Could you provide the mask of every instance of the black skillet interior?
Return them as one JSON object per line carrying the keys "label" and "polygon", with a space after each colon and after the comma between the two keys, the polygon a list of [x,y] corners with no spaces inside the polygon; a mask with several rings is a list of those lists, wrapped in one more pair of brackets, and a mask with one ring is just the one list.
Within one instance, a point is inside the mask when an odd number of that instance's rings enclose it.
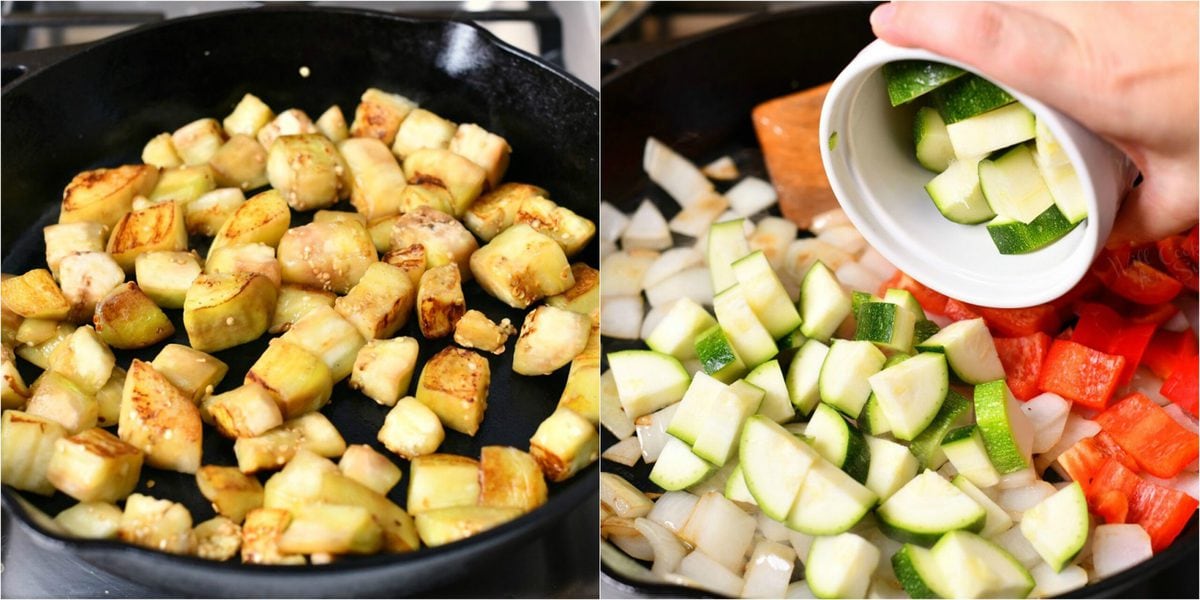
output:
{"label": "black skillet interior", "polygon": [[[701,165],[726,154],[734,159],[743,175],[766,176],[750,116],[752,108],[761,102],[833,80],[846,64],[874,38],[867,19],[875,3],[808,3],[787,12],[762,15],[685,41],[666,52],[635,65],[619,68],[603,82],[602,122],[606,123],[602,148],[602,196],[626,212],[632,212],[643,198],[650,198],[668,217],[678,211],[678,205],[649,181],[640,164],[646,137],[654,136]],[[1169,569],[1166,586],[1157,589],[1158,593],[1178,594],[1196,584],[1197,521],[1194,516],[1184,532],[1172,546],[1142,565],[1072,593],[1071,597],[1153,596],[1156,590],[1137,586],[1162,579],[1154,576]],[[603,571],[620,585],[643,595],[658,597],[705,597],[705,593],[673,585],[649,583],[617,561],[603,560]],[[632,468],[604,461],[602,469],[622,476],[643,490],[658,491],[648,478],[650,467],[641,462]],[[641,347],[640,343],[604,338],[605,352]],[[618,440],[604,429],[601,445],[606,448]]]}
{"label": "black skillet interior", "polygon": [[[143,28],[102,43],[45,70],[33,72],[6,88],[2,97],[3,141],[3,271],[17,273],[45,265],[41,227],[55,221],[62,190],[75,172],[138,161],[143,143],[154,135],[202,117],[224,118],[245,92],[255,93],[278,111],[295,106],[315,116],[335,102],[351,120],[361,92],[371,86],[402,94],[455,122],[475,122],[505,137],[514,149],[507,180],[535,183],[549,190],[554,200],[594,220],[598,212],[598,95],[568,75],[502,43],[483,30],[465,23],[414,20],[364,11],[267,7],[246,11],[216,13]],[[35,539],[77,553],[100,567],[141,582],[155,581],[172,590],[201,595],[406,595],[469,574],[470,568],[508,545],[536,534],[595,492],[597,467],[592,466],[565,483],[551,485],[549,504],[511,523],[460,543],[401,556],[349,557],[330,565],[297,569],[218,563],[168,555],[116,543],[62,539],[38,525],[33,506],[51,515],[73,503],[63,494],[45,498],[4,488],[4,506],[36,531]],[[492,374],[487,415],[475,438],[449,431],[440,451],[478,457],[482,445],[510,445],[524,449],[539,423],[553,411],[565,381],[565,369],[549,377],[525,377],[511,373],[511,350],[498,357],[488,355]],[[374,437],[387,410],[341,383],[335,387],[332,403],[324,410],[349,443],[367,443],[388,455]],[[183,501],[198,522],[214,515],[189,475],[146,469],[137,492]],[[232,367],[218,391],[234,388],[267,343],[267,338],[215,354]],[[468,305],[496,319],[507,316],[519,327],[524,312],[508,308],[471,283],[465,286]],[[235,464],[231,443],[208,431],[204,444],[204,464]],[[422,339],[413,320],[400,333],[420,340],[422,362],[449,342]],[[163,344],[139,351],[118,353],[118,362],[125,367],[133,357],[150,360]],[[406,474],[391,496],[403,505],[408,462],[395,459]],[[178,330],[172,342],[187,343],[179,311],[168,311]],[[575,259],[598,264],[595,242]],[[309,221],[312,215],[293,213],[293,225]]]}

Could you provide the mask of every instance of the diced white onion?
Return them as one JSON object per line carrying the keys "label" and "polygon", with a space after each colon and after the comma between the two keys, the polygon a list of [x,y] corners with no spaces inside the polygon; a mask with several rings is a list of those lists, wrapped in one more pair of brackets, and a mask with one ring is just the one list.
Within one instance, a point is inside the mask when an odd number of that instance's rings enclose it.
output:
{"label": "diced white onion", "polygon": [[631,557],[639,560],[650,561],[654,559],[654,551],[648,540],[634,527],[633,520],[613,516],[601,522],[601,533],[611,542]]}
{"label": "diced white onion", "polygon": [[665,250],[644,273],[642,283],[643,288],[649,288],[688,268],[703,264],[703,256],[693,248],[684,246]]}
{"label": "diced white onion", "polygon": [[1022,403],[1021,408],[1034,427],[1034,433],[1033,452],[1039,454],[1045,452],[1054,446],[1061,437],[1070,411],[1070,403],[1056,394],[1047,392]]}
{"label": "diced white onion", "polygon": [[1002,490],[1024,487],[1030,485],[1037,480],[1037,474],[1032,468],[1026,468],[1008,474],[1002,475],[996,487]]}
{"label": "diced white onion", "polygon": [[618,339],[636,340],[640,338],[640,333],[643,316],[644,303],[640,295],[636,296],[609,296],[601,298],[601,317],[600,330],[602,335]]}
{"label": "diced white onion", "polygon": [[600,417],[602,425],[608,429],[612,434],[620,440],[628,439],[635,434],[635,426],[633,420],[629,418],[621,406],[614,377],[610,369],[601,375],[600,384],[601,399],[600,408]]}
{"label": "diced white onion", "polygon": [[1062,435],[1057,443],[1049,450],[1039,455],[1034,462],[1038,472],[1042,472],[1061,454],[1081,439],[1094,436],[1100,431],[1100,426],[1093,421],[1087,420],[1072,412],[1068,416]]}
{"label": "diced white onion", "polygon": [[821,232],[818,236],[819,239],[852,255],[856,255],[866,247],[866,242],[859,232],[851,226],[847,225],[845,226],[832,227]]}
{"label": "diced white onion", "polygon": [[636,434],[642,449],[643,460],[647,465],[655,462],[661,453],[668,439],[666,429],[678,406],[678,402],[649,415],[644,415],[636,419],[635,424]]}
{"label": "diced white onion", "polygon": [[697,200],[694,204],[683,209],[668,222],[668,226],[671,231],[695,238],[707,237],[708,228],[728,209],[729,203],[725,197],[713,191]]}
{"label": "diced white onion", "polygon": [[897,270],[894,265],[881,254],[871,246],[867,246],[859,259],[859,264],[875,273],[885,280],[891,278]]}
{"label": "diced white onion", "polygon": [[1189,323],[1185,314],[1181,311],[1175,313],[1172,317],[1162,324],[1160,328],[1167,331],[1177,332],[1187,330],[1189,327]]}
{"label": "diced white onion", "polygon": [[600,501],[609,508],[615,516],[627,519],[633,519],[647,515],[653,507],[653,503],[647,496],[622,477],[614,473],[605,472],[600,474]]}
{"label": "diced white onion", "polygon": [[893,583],[889,578],[880,577],[876,577],[872,579],[867,595],[867,599],[883,599],[888,600],[909,598],[902,588]]}
{"label": "diced white onion", "polygon": [[633,522],[636,528],[650,544],[654,553],[652,572],[658,575],[664,575],[676,571],[687,552],[686,548],[673,533],[657,523],[646,518],[638,518]]}
{"label": "diced white onion", "polygon": [[1181,491],[1194,498],[1200,499],[1200,475],[1195,472],[1185,470],[1170,479],[1163,479],[1147,474],[1141,474],[1146,480],[1164,487]]}
{"label": "diced white onion", "polygon": [[846,287],[852,290],[857,290],[874,291],[883,283],[885,279],[880,277],[871,271],[855,262],[846,262],[836,269],[835,275],[840,282]]}
{"label": "diced white onion", "polygon": [[726,597],[735,597],[740,595],[743,587],[743,580],[731,571],[699,550],[695,550],[682,560],[678,569],[678,573],[694,582],[697,586]]}
{"label": "diced white onion", "polygon": [[1189,415],[1177,405],[1173,403],[1164,407],[1164,410],[1177,422],[1186,429],[1195,434],[1200,431],[1200,427],[1198,427],[1197,420]]}
{"label": "diced white onion", "polygon": [[646,518],[675,533],[683,529],[691,515],[699,499],[697,496],[685,491],[673,491],[665,493],[657,499],[654,507]]}
{"label": "diced white onion", "polygon": [[702,167],[702,172],[711,179],[722,181],[730,181],[735,180],[741,175],[736,164],[731,157],[726,155],[719,158]]}
{"label": "diced white onion", "polygon": [[643,156],[643,168],[652,181],[662,188],[682,207],[690,206],[700,197],[712,189],[712,184],[694,164],[655,138],[648,137]]}
{"label": "diced white onion", "polygon": [[783,268],[797,281],[802,281],[809,268],[819,260],[828,268],[835,271],[843,264],[853,261],[854,257],[850,254],[825,242],[815,238],[801,238],[792,242],[786,251]]}
{"label": "diced white onion", "polygon": [[789,531],[789,542],[797,554],[799,560],[802,562],[806,561],[815,537],[810,535],[795,531]]}
{"label": "diced white onion", "polygon": [[641,447],[639,441],[636,437],[629,437],[611,446],[602,453],[602,458],[609,461],[629,467],[633,467],[641,457]]}
{"label": "diced white onion", "polygon": [[601,296],[631,296],[639,294],[643,288],[642,283],[645,273],[660,255],[655,251],[643,249],[635,249],[628,251],[617,252],[601,260],[601,269],[602,275],[600,285]]}
{"label": "diced white onion", "polygon": [[774,270],[780,270],[784,262],[788,245],[795,240],[798,230],[796,224],[789,220],[772,216],[761,218],[757,223],[754,232],[747,240],[749,246],[752,251],[761,250]]}
{"label": "diced white onion", "polygon": [[600,219],[600,239],[614,242],[620,238],[629,222],[629,218],[618,208],[606,201],[602,201],[600,207],[599,215]]}
{"label": "diced white onion", "polygon": [[1088,575],[1086,571],[1077,565],[1068,565],[1060,572],[1056,572],[1047,564],[1043,562],[1036,565],[1029,571],[1035,581],[1035,587],[1030,597],[1050,598],[1057,597],[1071,591],[1087,585],[1088,581]]}
{"label": "diced white onion", "polygon": [[703,494],[691,517],[679,536],[732,572],[741,573],[751,546],[756,525],[756,521],[734,502],[728,499],[719,491]]}
{"label": "diced white onion", "polygon": [[757,518],[757,524],[758,530],[762,537],[768,540],[776,542],[786,542],[791,531],[787,526],[759,511]]}
{"label": "diced white onion", "polygon": [[848,217],[843,210],[839,208],[835,208],[814,216],[811,224],[809,228],[813,233],[818,235],[828,229],[834,227],[852,224]]}
{"label": "diced white onion", "polygon": [[727,191],[725,195],[734,211],[744,217],[749,217],[769,207],[777,202],[778,196],[774,187],[768,182],[756,177],[746,177]]}
{"label": "diced white onion", "polygon": [[1096,575],[1101,578],[1115,574],[1149,559],[1152,554],[1150,538],[1146,531],[1138,524],[1107,524],[1096,527],[1093,539],[1093,565]]}
{"label": "diced white onion", "polygon": [[1012,516],[1014,521],[1020,521],[1019,516],[1042,501],[1054,494],[1056,490],[1052,484],[1039,480],[1027,486],[1002,490],[996,500],[997,504]]}
{"label": "diced white onion", "polygon": [[1170,399],[1163,396],[1160,392],[1163,381],[1145,366],[1139,366],[1128,384],[1124,386],[1115,394],[1113,398],[1122,398],[1136,392],[1141,393],[1160,406],[1165,406],[1171,403]]}
{"label": "diced white onion", "polygon": [[651,288],[646,290],[646,297],[650,304],[655,307],[664,305],[684,297],[689,298],[699,304],[711,306],[713,302],[713,292],[710,273],[706,267],[694,267],[675,274]]}
{"label": "diced white onion", "polygon": [[788,587],[784,598],[791,600],[792,599],[801,599],[799,600],[815,599],[816,597],[807,585],[806,581],[801,580],[791,583]]}
{"label": "diced white onion", "polygon": [[656,206],[650,200],[644,200],[631,217],[621,237],[621,246],[626,251],[636,248],[643,248],[659,250],[671,247],[672,243],[672,236],[666,220]]}
{"label": "diced white onion", "polygon": [[1013,526],[1004,532],[993,536],[991,540],[1009,553],[1020,563],[1028,569],[1042,560],[1037,551],[1023,534],[1018,526]]}
{"label": "diced white onion", "polygon": [[785,595],[795,566],[796,556],[792,548],[770,540],[762,540],[755,546],[746,570],[744,587],[742,591],[742,598],[779,598]]}

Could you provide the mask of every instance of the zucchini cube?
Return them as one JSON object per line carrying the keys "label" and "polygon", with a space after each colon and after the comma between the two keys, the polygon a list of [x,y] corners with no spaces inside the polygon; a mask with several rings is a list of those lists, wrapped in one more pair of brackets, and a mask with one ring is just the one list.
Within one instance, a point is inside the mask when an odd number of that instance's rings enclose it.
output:
{"label": "zucchini cube", "polygon": [[126,274],[119,264],[106,252],[79,252],[63,258],[59,265],[59,278],[63,296],[72,304],[68,318],[74,322],[88,322],[92,320],[97,305],[108,293],[125,281]]}
{"label": "zucchini cube", "polygon": [[5,344],[0,349],[1,356],[0,363],[0,403],[4,410],[13,409],[24,409],[31,392],[26,385],[22,376],[16,366],[14,352]]}
{"label": "zucchini cube", "polygon": [[249,273],[262,275],[272,282],[278,288],[281,284],[281,267],[275,256],[275,248],[261,243],[254,243],[234,246],[225,246],[212,251],[205,263],[204,273],[208,274],[239,273]]}
{"label": "zucchini cube", "polygon": [[90,222],[75,222],[50,225],[43,228],[43,234],[46,250],[46,263],[54,276],[58,277],[60,263],[65,257],[78,252],[103,252],[106,246],[107,230],[103,224]]}
{"label": "zucchini cube", "polygon": [[279,550],[286,553],[305,554],[327,553],[332,554],[369,554],[377,552],[382,546],[382,531],[367,508],[360,506],[319,504],[300,507],[292,511],[292,520],[278,540]]}
{"label": "zucchini cube", "polygon": [[448,190],[434,183],[422,182],[407,185],[400,194],[399,201],[399,213],[403,214],[414,211],[419,207],[427,207],[448,214],[453,214],[453,199]]}
{"label": "zucchini cube", "polygon": [[221,125],[213,118],[202,118],[187,124],[173,132],[171,137],[173,146],[185,165],[205,165],[224,142],[224,135]]}
{"label": "zucchini cube", "polygon": [[294,323],[317,307],[322,306],[333,307],[337,295],[327,291],[291,284],[284,284],[279,290],[276,308],[268,332],[273,333],[280,333],[288,331]]}
{"label": "zucchini cube", "polygon": [[402,123],[413,109],[416,108],[416,103],[401,95],[388,93],[376,88],[369,88],[361,96],[350,131],[350,137],[372,137],[382,141],[387,147],[391,146]]}
{"label": "zucchini cube", "polygon": [[435,183],[445,188],[450,194],[454,216],[461,217],[482,192],[488,181],[488,172],[470,159],[446,149],[434,148],[424,148],[413,152],[404,159],[404,171],[409,183]]}
{"label": "zucchini cube", "polygon": [[98,415],[98,405],[94,397],[81,389],[69,379],[62,375],[51,371],[43,374],[33,385],[33,393],[26,407],[27,414],[51,419],[64,427],[71,435],[96,426]]}
{"label": "zucchini cube", "polygon": [[595,223],[567,208],[563,207],[544,197],[531,197],[521,203],[514,218],[514,223],[524,223],[553,239],[560,245],[568,257],[573,256],[585,247],[595,235],[597,230]]}
{"label": "zucchini cube", "polygon": [[354,326],[331,307],[317,306],[295,322],[292,326],[280,339],[293,343],[320,357],[329,369],[334,382],[340,381],[351,374],[358,351],[364,346],[365,341]]}
{"label": "zucchini cube", "polygon": [[188,238],[182,205],[175,202],[164,202],[141,210],[130,212],[121,217],[114,226],[108,241],[107,251],[127,273],[133,272],[136,258],[139,254],[158,250],[175,251],[188,250]]}
{"label": "zucchini cube", "polygon": [[477,310],[468,310],[456,323],[454,331],[454,342],[467,348],[475,348],[498,355],[504,352],[507,339],[516,332],[509,319],[504,319],[498,324],[489,319],[485,314]]}
{"label": "zucchini cube", "polygon": [[370,137],[360,138],[356,137],[340,142],[338,146],[348,170],[348,177],[350,200],[356,211],[369,220],[400,213],[400,198],[406,186],[405,174],[389,149],[380,140]]}
{"label": "zucchini cube", "polygon": [[414,108],[401,123],[397,131],[391,150],[397,157],[402,159],[416,151],[425,148],[447,148],[457,129],[457,125],[425,109]]}
{"label": "zucchini cube", "polygon": [[142,150],[141,157],[143,163],[161,168],[172,168],[181,166],[183,162],[176,150],[169,132],[163,132],[148,141]]}
{"label": "zucchini cube", "polygon": [[277,256],[282,269],[282,277],[284,282],[313,287],[341,294],[347,293],[362,277],[368,268],[378,260],[374,245],[365,227],[355,223],[340,222],[310,223],[310,224],[288,230],[279,241]]}
{"label": "zucchini cube", "polygon": [[595,323],[599,321],[600,291],[600,272],[584,263],[580,262],[570,265],[575,284],[561,293],[546,298],[546,304],[558,308],[586,315]]}
{"label": "zucchini cube", "polygon": [[214,171],[208,164],[193,166],[187,166],[163,170],[155,187],[147,198],[152,205],[168,202],[175,202],[186,210],[186,206],[217,187]]}
{"label": "zucchini cube", "polygon": [[211,245],[209,252],[221,247],[253,243],[262,243],[275,248],[290,226],[291,213],[286,200],[278,190],[273,189],[255,195],[240,205],[219,228]]}
{"label": "zucchini cube", "polygon": [[238,554],[242,540],[241,529],[238,524],[223,516],[218,516],[196,525],[193,531],[194,539],[194,554],[200,558],[208,560],[223,561],[227,560]]}
{"label": "zucchini cube", "polygon": [[488,187],[495,187],[501,182],[508,167],[511,148],[505,139],[474,124],[460,124],[449,144],[450,151],[469,160],[482,168],[486,175]]}
{"label": "zucchini cube", "polygon": [[243,96],[234,109],[222,122],[224,131],[230,135],[245,135],[254,136],[263,127],[274,119],[275,115],[268,105],[255,95],[247,93]]}
{"label": "zucchini cube", "polygon": [[273,394],[260,385],[254,384],[246,384],[224,393],[206,397],[201,406],[202,417],[206,416],[221,434],[229,438],[254,437],[264,434],[283,423],[283,417],[276,399]]}
{"label": "zucchini cube", "polygon": [[451,263],[457,264],[462,272],[468,270],[470,258],[479,247],[473,235],[459,222],[453,217],[445,213],[426,206],[420,206],[409,212],[404,214],[396,221],[392,234],[392,248],[405,248],[419,243],[424,249],[428,269]]}
{"label": "zucchini cube", "polygon": [[311,119],[304,111],[293,108],[279,113],[275,118],[259,129],[255,136],[262,147],[269,151],[280,136],[320,133]]}
{"label": "zucchini cube", "polygon": [[211,191],[201,196],[187,205],[184,210],[185,214],[185,223],[189,234],[212,237],[217,235],[221,228],[246,201],[243,190],[233,187],[223,187]]}
{"label": "zucchini cube", "polygon": [[55,348],[49,359],[49,370],[61,374],[69,379],[85,394],[94,395],[108,382],[115,364],[115,358],[112,352],[91,326],[82,326],[75,330],[71,335]]}
{"label": "zucchini cube", "polygon": [[140,450],[122,441],[116,436],[103,429],[93,428],[69,437],[58,440],[47,470],[47,479],[59,490],[81,502],[101,501],[115,502],[124,498],[133,492],[138,482],[144,457]]}
{"label": "zucchini cube", "polygon": [[465,312],[465,297],[462,290],[462,282],[458,265],[451,263],[427,269],[422,275],[416,298],[418,323],[423,336],[429,340],[449,335],[453,332],[458,321]]}
{"label": "zucchini cube", "polygon": [[288,510],[268,508],[257,508],[247,514],[242,529],[241,559],[243,563],[254,564],[285,565],[304,565],[307,561],[303,555],[282,553],[279,548],[278,541],[291,522],[291,514]]}
{"label": "zucchini cube", "polygon": [[290,206],[297,211],[307,211],[330,206],[349,192],[345,184],[346,164],[331,141],[319,133],[284,135],[276,139],[268,149],[267,167],[267,177],[272,187],[280,192]]}
{"label": "zucchini cube", "polygon": [[80,502],[71,507],[60,512],[55,516],[54,521],[68,533],[76,537],[91,539],[113,539],[117,537],[117,533],[122,515],[122,510],[110,502]]}
{"label": "zucchini cube", "polygon": [[109,379],[105,384],[95,395],[98,407],[97,425],[101,427],[109,427],[119,424],[120,406],[125,381],[127,377],[127,370],[115,365]]}
{"label": "zucchini cube", "polygon": [[279,468],[286,464],[301,450],[306,450],[320,456],[329,457],[341,456],[345,451],[346,444],[340,433],[324,415],[318,412],[312,412],[285,422],[280,426],[257,437],[240,437],[235,441],[234,450],[239,469],[244,473],[252,473],[259,470]]}
{"label": "zucchini cube", "polygon": [[62,320],[68,317],[71,305],[49,271],[45,269],[34,269],[22,275],[5,279],[0,284],[0,292],[5,308],[27,319],[34,318],[39,319]]}
{"label": "zucchini cube", "polygon": [[495,186],[476,200],[462,216],[467,228],[486,243],[513,224],[517,213],[522,203],[527,199],[537,197],[547,197],[548,193],[545,189],[529,184],[510,182]]}
{"label": "zucchini cube", "polygon": [[592,321],[585,315],[543,304],[528,313],[515,346],[513,361],[513,371],[525,375],[548,375],[570,362],[586,347],[592,328]]}
{"label": "zucchini cube", "polygon": [[[425,248],[420,242],[403,247],[396,248],[386,252],[381,258],[381,261],[402,269],[408,276],[414,287],[419,286],[419,282],[427,267],[427,260]],[[388,246],[390,246],[390,233]]]}
{"label": "zucchini cube", "polygon": [[381,494],[385,495],[401,480],[402,472],[388,457],[376,451],[366,444],[349,445],[338,463],[339,470],[346,476],[364,485]]}
{"label": "zucchini cube", "polygon": [[465,539],[514,519],[522,514],[519,509],[506,507],[476,506],[457,506],[426,511],[416,515],[415,522],[420,539],[428,546],[434,547]]}
{"label": "zucchini cube", "polygon": [[175,331],[174,325],[152,299],[145,294],[135,282],[126,282],[113,289],[96,306],[94,320],[98,334],[110,347],[120,349],[135,349],[147,347],[171,337]]}
{"label": "zucchini cube", "polygon": [[199,258],[194,252],[176,251],[157,251],[140,254],[135,260],[135,275],[138,287],[156,304],[163,308],[182,308],[188,291],[194,281],[203,271],[200,265]]}
{"label": "zucchini cube", "polygon": [[336,143],[343,141],[349,137],[349,127],[341,110],[337,105],[332,105],[324,112],[319,116],[315,124],[318,130],[332,141]]}
{"label": "zucchini cube", "polygon": [[267,168],[268,152],[253,136],[244,134],[238,134],[230,137],[216,152],[210,160],[209,165],[214,175],[215,183],[222,187],[241,191],[259,188],[268,184]]}

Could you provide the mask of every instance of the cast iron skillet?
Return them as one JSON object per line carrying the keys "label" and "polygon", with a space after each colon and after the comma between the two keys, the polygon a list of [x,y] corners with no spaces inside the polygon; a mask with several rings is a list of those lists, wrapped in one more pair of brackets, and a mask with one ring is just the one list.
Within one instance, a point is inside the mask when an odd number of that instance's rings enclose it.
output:
{"label": "cast iron skillet", "polygon": [[[336,102],[351,119],[360,94],[370,85],[401,93],[455,122],[475,122],[507,138],[514,150],[507,180],[535,183],[549,190],[554,200],[594,220],[598,212],[598,94],[569,75],[503,43],[468,23],[418,20],[365,11],[267,6],[259,9],[208,14],[149,26],[106,40],[50,67],[31,71],[6,88],[0,101],[3,126],[3,270],[14,274],[45,265],[42,226],[55,222],[62,190],[73,175],[85,169],[137,162],[146,139],[201,117],[223,118],[247,91],[258,95],[277,111],[296,106],[315,116]],[[562,484],[551,484],[548,504],[510,523],[463,542],[403,555],[351,556],[329,565],[292,568],[220,563],[164,554],[116,542],[72,540],[51,531],[40,513],[54,514],[73,503],[62,494],[47,498],[3,488],[3,505],[45,545],[77,554],[97,566],[126,577],[190,595],[321,596],[407,595],[472,574],[470,569],[507,547],[538,534],[582,501],[595,498],[597,467],[592,466]],[[440,451],[478,457],[481,446],[499,444],[525,449],[538,424],[553,411],[565,382],[565,369],[548,378],[512,375],[510,350],[498,358],[488,355],[493,376],[484,424],[474,439],[450,431]],[[349,443],[368,443],[388,455],[374,437],[387,411],[341,383],[325,411]],[[145,469],[137,492],[183,501],[198,523],[214,515],[189,475]],[[218,391],[235,387],[268,341],[263,339],[215,354],[232,367]],[[523,313],[500,304],[473,283],[466,286],[467,305],[520,324]],[[231,443],[208,430],[204,446],[204,464],[235,464]],[[401,333],[421,340],[421,364],[448,340],[424,341],[413,320]],[[118,353],[118,363],[126,367],[132,357],[151,360],[163,343],[141,351]],[[180,311],[168,311],[179,332],[172,341],[186,344]],[[575,259],[597,264],[596,243]],[[391,495],[402,501],[408,473]],[[293,226],[312,216],[293,214]],[[301,66],[310,68],[309,78],[298,74]]]}
{"label": "cast iron skillet", "polygon": [[[874,39],[867,19],[874,3],[821,3],[757,17],[689,39],[659,55],[634,65],[620,65],[602,82],[602,120],[606,125],[602,147],[603,197],[630,213],[643,198],[650,198],[669,218],[679,207],[647,178],[640,163],[646,136],[654,136],[701,164],[726,154],[735,159],[743,175],[766,176],[750,116],[753,107],[766,100],[831,81],[862,48]],[[1197,522],[1195,517],[1172,546],[1141,565],[1069,594],[1073,597],[1155,597],[1156,593],[1193,597],[1196,590]],[[602,571],[622,586],[642,595],[670,597],[704,597],[709,594],[688,588],[654,582],[646,568],[603,541]],[[660,491],[648,478],[650,468],[641,462],[633,469],[605,461],[601,469],[623,476],[643,490]],[[635,343],[604,338],[605,352],[643,346]],[[617,441],[606,429],[601,442],[605,448]],[[1147,586],[1158,579],[1158,589]]]}

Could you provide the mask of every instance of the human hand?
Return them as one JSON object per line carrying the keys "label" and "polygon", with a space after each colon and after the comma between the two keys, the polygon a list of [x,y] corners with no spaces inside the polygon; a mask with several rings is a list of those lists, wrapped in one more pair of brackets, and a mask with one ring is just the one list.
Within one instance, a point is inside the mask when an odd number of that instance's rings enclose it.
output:
{"label": "human hand", "polygon": [[1128,194],[1118,215],[1108,246],[1153,241],[1195,226],[1198,215],[1198,75],[1198,4],[1193,2],[1101,3],[892,2],[877,7],[870,18],[876,36],[898,46],[921,47],[971,65],[984,75],[1038,99],[1069,115],[1125,152],[1142,172],[1143,182]]}

